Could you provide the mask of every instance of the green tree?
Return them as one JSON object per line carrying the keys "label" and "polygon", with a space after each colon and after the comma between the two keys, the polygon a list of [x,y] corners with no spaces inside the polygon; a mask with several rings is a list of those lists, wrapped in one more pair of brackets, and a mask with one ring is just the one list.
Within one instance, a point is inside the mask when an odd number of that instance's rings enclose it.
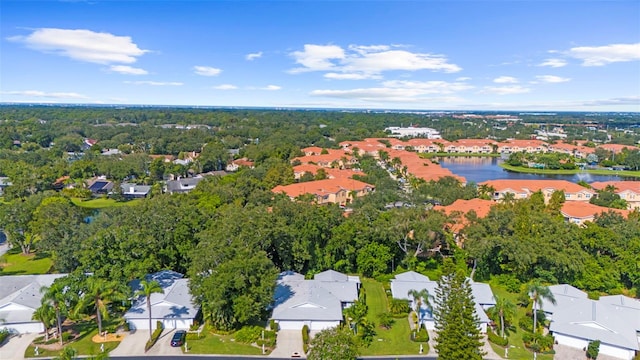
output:
{"label": "green tree", "polygon": [[438,358],[444,360],[481,360],[485,354],[482,350],[483,345],[479,325],[479,318],[475,311],[475,306],[469,281],[461,271],[455,269],[453,262],[448,257],[443,264],[443,275],[438,281],[434,311],[437,335],[435,348],[438,353]]}
{"label": "green tree", "polygon": [[542,306],[543,302],[545,299],[549,301],[555,305],[556,303],[555,297],[548,287],[542,284],[537,280],[533,280],[527,287],[527,292],[532,300],[533,304],[533,309],[534,333],[537,332],[537,314],[538,308]]}
{"label": "green tree", "polygon": [[354,335],[349,331],[345,329],[337,327],[326,329],[319,332],[315,336],[311,341],[311,349],[307,357],[310,360],[353,360],[357,358],[358,354],[357,346],[355,342]]}
{"label": "green tree", "polygon": [[77,354],[77,350],[73,348],[69,347],[64,347],[60,352],[58,356],[53,358],[53,360],[72,360],[76,359]]}
{"label": "green tree", "polygon": [[347,319],[349,323],[353,328],[355,334],[358,335],[358,327],[365,321],[368,310],[368,306],[364,302],[360,301],[356,301],[353,305],[349,307],[344,310],[344,314]]}
{"label": "green tree", "polygon": [[35,310],[33,314],[32,319],[42,322],[45,330],[45,342],[49,341],[49,329],[54,325],[56,318],[56,313],[53,307],[48,303],[44,303]]}
{"label": "green tree", "polygon": [[66,288],[64,284],[60,279],[56,279],[50,287],[43,287],[39,290],[43,294],[42,301],[42,306],[50,306],[54,309],[56,321],[57,334],[61,346],[63,344],[62,331],[62,311],[66,310]]}
{"label": "green tree", "polygon": [[80,300],[76,308],[80,312],[91,308],[95,313],[99,334],[102,334],[102,318],[108,319],[109,313],[109,304],[114,301],[123,300],[127,298],[125,290],[116,282],[112,281],[93,275],[85,278],[81,285],[82,293]]}
{"label": "green tree", "polygon": [[516,306],[510,300],[505,297],[494,296],[496,303],[494,306],[489,309],[489,312],[492,317],[498,317],[500,320],[501,332],[501,336],[505,339],[505,322],[512,318],[515,314],[516,310]]}
{"label": "green tree", "polygon": [[135,292],[135,296],[144,296],[146,300],[148,314],[149,314],[148,321],[149,319],[149,333],[150,339],[152,336],[152,320],[151,299],[151,295],[155,293],[165,293],[161,286],[159,282],[155,280],[142,279],[140,282],[140,289]]}
{"label": "green tree", "polygon": [[408,291],[408,296],[412,297],[415,308],[414,310],[416,314],[417,323],[420,324],[420,320],[422,319],[422,315],[421,308],[423,304],[430,309],[432,306],[430,300],[432,298],[427,289],[415,290],[417,289],[412,289]]}

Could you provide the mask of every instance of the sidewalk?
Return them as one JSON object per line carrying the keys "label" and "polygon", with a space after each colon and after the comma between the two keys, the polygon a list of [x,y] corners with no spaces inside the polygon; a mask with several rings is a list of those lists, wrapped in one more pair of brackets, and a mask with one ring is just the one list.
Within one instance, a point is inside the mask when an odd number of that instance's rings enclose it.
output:
{"label": "sidewalk", "polygon": [[24,359],[24,355],[27,348],[35,338],[39,336],[36,332],[31,334],[22,334],[10,337],[0,348],[0,359]]}

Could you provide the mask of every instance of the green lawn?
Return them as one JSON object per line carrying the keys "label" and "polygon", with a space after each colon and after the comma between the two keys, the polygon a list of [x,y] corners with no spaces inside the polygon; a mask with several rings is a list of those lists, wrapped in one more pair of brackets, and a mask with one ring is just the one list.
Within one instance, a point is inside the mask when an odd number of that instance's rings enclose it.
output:
{"label": "green lawn", "polygon": [[11,275],[20,275],[43,274],[48,273],[52,266],[52,259],[49,257],[42,253],[32,253],[24,256],[19,248],[15,248],[0,257],[0,276]]}
{"label": "green lawn", "polygon": [[587,173],[597,175],[605,175],[627,177],[640,177],[640,171],[628,171],[606,170],[561,170],[539,169],[520,167],[512,166],[504,163],[500,163],[499,166],[509,171],[524,173],[543,174],[567,175],[571,175],[583,173]]}
{"label": "green lawn", "polygon": [[75,205],[86,208],[93,209],[98,209],[112,207],[127,206],[131,206],[139,203],[142,199],[136,199],[128,201],[119,202],[113,199],[102,198],[98,198],[89,200],[85,200],[78,198],[71,198],[71,200]]}
{"label": "green lawn", "polygon": [[[419,348],[419,344],[410,340],[410,329],[408,320],[405,317],[400,319],[396,319],[391,329],[376,328],[376,335],[370,346],[365,348],[360,348],[360,353],[365,356],[378,355],[414,355],[418,354]],[[366,292],[366,302],[368,306],[367,320],[378,323],[377,315],[382,312],[388,312],[387,296],[382,284],[372,279],[362,279],[363,287]],[[428,344],[423,343],[423,353],[426,354],[429,350]]]}
{"label": "green lawn", "polygon": [[[517,326],[518,321],[521,317],[526,316],[526,309],[517,306],[516,316],[513,322],[516,326],[516,331],[508,334],[509,342],[509,346],[515,346],[509,348],[508,357],[510,359],[517,359],[528,360],[533,358],[533,353],[524,347],[524,344],[522,340],[522,335],[524,331]],[[499,297],[505,297],[515,304],[517,303],[517,298],[518,294],[509,293],[505,288],[492,282],[490,282],[491,288],[494,294]],[[504,348],[489,342],[494,351],[500,356],[504,356]],[[537,354],[537,359],[542,360],[552,360],[554,355],[549,355]]]}
{"label": "green lawn", "polygon": [[233,341],[233,334],[227,335],[221,335],[215,334],[205,327],[202,338],[197,340],[187,339],[187,344],[190,354],[221,354],[244,355],[262,355],[262,349],[254,346]]}
{"label": "green lawn", "polygon": [[[65,347],[70,347],[76,350],[78,355],[97,355],[100,351],[101,344],[92,342],[92,337],[98,333],[97,324],[93,321],[86,321],[78,324],[74,326],[74,329],[79,332],[78,338],[74,341],[65,345]],[[57,356],[61,350],[52,351],[46,350],[39,348],[39,355],[35,356],[35,346],[31,345],[25,350],[25,357],[50,357]],[[121,343],[116,341],[114,342],[104,342],[104,351],[108,353],[110,351],[116,348]]]}

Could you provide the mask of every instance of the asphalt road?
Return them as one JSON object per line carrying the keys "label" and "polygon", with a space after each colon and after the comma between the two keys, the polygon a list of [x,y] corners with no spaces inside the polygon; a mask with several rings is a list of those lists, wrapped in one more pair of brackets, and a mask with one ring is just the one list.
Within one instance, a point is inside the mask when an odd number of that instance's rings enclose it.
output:
{"label": "asphalt road", "polygon": [[[255,360],[259,359],[266,360],[290,360],[290,358],[276,358],[256,356],[235,356],[213,355],[184,355],[179,358],[186,358],[190,360],[208,360],[212,359],[223,360]],[[166,356],[123,356],[121,357],[110,357],[111,359],[124,360],[166,360],[176,357]],[[387,360],[391,359],[414,360],[436,360],[436,357],[416,357],[394,356],[389,356],[387,357],[367,357],[362,359],[369,360]]]}

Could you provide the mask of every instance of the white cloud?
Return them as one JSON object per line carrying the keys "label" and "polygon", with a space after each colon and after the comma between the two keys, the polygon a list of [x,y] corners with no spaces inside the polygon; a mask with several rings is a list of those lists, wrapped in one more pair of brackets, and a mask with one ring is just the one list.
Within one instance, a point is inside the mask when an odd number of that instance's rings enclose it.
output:
{"label": "white cloud", "polygon": [[590,47],[576,47],[572,48],[568,51],[568,55],[575,58],[583,61],[582,66],[603,66],[610,63],[619,62],[637,61],[640,60],[640,43],[636,43],[634,44],[614,44],[602,46]]}
{"label": "white cloud", "polygon": [[551,58],[550,58],[539,64],[538,66],[546,66],[556,68],[563,67],[567,65],[567,61],[563,59]]}
{"label": "white cloud", "polygon": [[335,65],[331,60],[341,59],[345,59],[345,52],[341,47],[333,45],[322,45],[304,44],[304,51],[297,51],[290,54],[295,58],[297,64],[304,66],[301,68],[295,68],[289,71],[292,73],[297,73],[309,71],[315,71],[328,70],[332,69]]}
{"label": "white cloud", "polygon": [[468,81],[472,79],[471,77],[460,77],[456,78],[456,81],[462,82],[463,81]]}
{"label": "white cloud", "polygon": [[261,90],[274,91],[280,90],[281,88],[281,86],[273,85],[268,85],[268,86],[261,88]]}
{"label": "white cloud", "polygon": [[446,56],[426,53],[415,53],[399,49],[400,46],[386,45],[361,46],[357,45],[350,45],[347,50],[337,45],[320,45],[306,44],[303,51],[296,51],[291,54],[302,67],[291,69],[289,73],[297,73],[315,71],[330,71],[331,75],[325,76],[334,79],[371,79],[386,71],[412,71],[425,70],[440,71],[448,73],[453,73],[462,70],[459,66],[449,63]]}
{"label": "white cloud", "polygon": [[25,44],[29,48],[39,51],[64,56],[81,61],[104,64],[117,63],[135,63],[137,58],[149,51],[140,49],[129,36],[118,36],[113,34],[82,29],[39,28],[26,36],[17,36],[9,37],[8,40]]}
{"label": "white cloud", "polygon": [[508,76],[501,76],[499,77],[494,79],[493,82],[496,83],[518,83],[518,79]]}
{"label": "white cloud", "polygon": [[262,57],[263,53],[264,52],[259,52],[255,53],[251,53],[246,55],[246,60],[251,61]]}
{"label": "white cloud", "polygon": [[329,79],[344,80],[354,80],[375,79],[379,79],[383,78],[380,75],[363,73],[337,73],[331,72],[324,74],[324,77]]}
{"label": "white cloud", "polygon": [[519,85],[511,85],[509,86],[489,87],[485,87],[482,92],[485,93],[491,93],[499,95],[504,95],[517,94],[526,93],[530,92],[530,89]]}
{"label": "white cloud", "polygon": [[46,98],[65,99],[88,99],[88,97],[84,95],[73,92],[47,92],[36,90],[26,90],[22,91],[6,91],[0,92],[5,95],[14,95],[28,97]]}
{"label": "white cloud", "polygon": [[110,71],[119,73],[123,74],[134,75],[145,75],[149,73],[145,70],[140,68],[135,68],[130,66],[124,65],[111,65],[109,68]]}
{"label": "white cloud", "polygon": [[234,90],[238,88],[237,86],[230,84],[223,84],[215,86],[214,85],[213,89],[220,90]]}
{"label": "white cloud", "polygon": [[571,80],[570,78],[565,78],[557,76],[551,75],[539,75],[541,76],[536,76],[536,79],[542,82],[547,83],[558,83],[567,82]]}
{"label": "white cloud", "polygon": [[429,81],[422,82],[418,81],[393,80],[382,82],[380,87],[348,89],[344,90],[329,89],[315,90],[311,92],[311,96],[351,99],[366,101],[401,102],[409,103],[422,102],[429,102],[437,100],[446,102],[459,101],[458,97],[453,96],[432,98],[424,95],[447,95],[474,88],[470,84],[459,82]]}
{"label": "white cloud", "polygon": [[128,84],[139,85],[163,86],[181,86],[184,84],[181,82],[168,82],[148,81],[125,81],[124,83]]}
{"label": "white cloud", "polygon": [[194,66],[193,68],[195,73],[202,76],[215,76],[219,75],[222,71],[222,70],[217,68],[205,66]]}

